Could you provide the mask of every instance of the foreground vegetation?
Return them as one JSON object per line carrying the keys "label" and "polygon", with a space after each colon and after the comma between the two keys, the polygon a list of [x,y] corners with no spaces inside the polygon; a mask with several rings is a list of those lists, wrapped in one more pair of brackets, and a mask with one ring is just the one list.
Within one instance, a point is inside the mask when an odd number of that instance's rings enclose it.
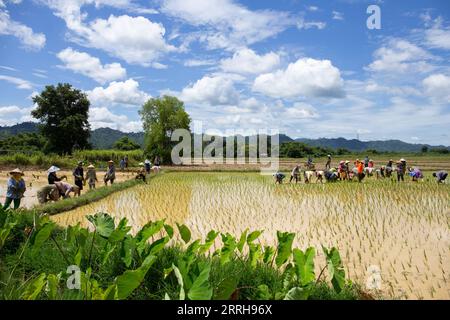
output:
{"label": "foreground vegetation", "polygon": [[[354,299],[362,297],[357,286],[347,280],[338,250],[322,248],[327,260],[319,275],[314,273],[316,252],[312,247],[305,250],[292,249],[295,233],[277,232],[278,243],[276,247],[258,245],[258,239],[263,231],[245,232],[238,238],[211,230],[203,241],[191,239],[191,231],[184,225],[170,226],[163,220],[148,223],[134,235],[129,234],[131,229],[125,217],[117,225],[108,214],[102,213],[87,217],[91,224],[91,231],[78,225],[64,229],[59,228],[48,217],[29,212],[19,214],[11,212],[0,211],[0,299],[85,299],[181,299],[199,300],[220,299]],[[79,279],[68,271],[80,270]],[[222,243],[217,249],[212,250],[220,237]]]}

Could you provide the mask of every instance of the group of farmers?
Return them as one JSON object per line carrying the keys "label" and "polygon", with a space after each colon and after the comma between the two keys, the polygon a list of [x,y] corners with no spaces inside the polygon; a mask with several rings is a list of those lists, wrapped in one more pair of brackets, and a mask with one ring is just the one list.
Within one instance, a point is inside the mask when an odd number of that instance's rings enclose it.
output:
{"label": "group of farmers", "polygon": [[[297,165],[292,169],[289,183],[301,181],[301,171],[302,171],[305,183],[310,183],[315,176],[317,182],[323,182],[324,178],[328,182],[335,182],[339,180],[344,181],[346,180],[351,181],[355,178],[361,183],[366,176],[371,176],[376,175],[377,179],[384,178],[390,178],[395,171],[396,173],[398,182],[404,181],[405,175],[409,175],[412,180],[416,182],[423,178],[422,171],[416,167],[408,167],[405,159],[401,159],[395,162],[391,158],[386,165],[375,168],[374,161],[367,156],[364,160],[356,159],[353,168],[350,168],[350,161],[346,160],[341,160],[336,168],[331,166],[332,158],[328,155],[324,170],[316,170],[311,157],[309,157],[305,165],[305,170],[302,170],[300,165]],[[433,173],[438,183],[442,183],[446,180],[448,173],[444,171],[440,171]],[[273,175],[276,183],[281,184],[286,177],[282,172],[278,171]]]}
{"label": "group of farmers", "polygon": [[[47,177],[48,183],[37,191],[37,198],[39,203],[43,204],[50,201],[57,201],[62,198],[69,198],[72,192],[75,196],[80,196],[81,192],[86,184],[90,187],[88,188],[94,190],[98,181],[96,169],[94,165],[90,164],[85,172],[82,161],[79,161],[76,168],[73,171],[74,184],[67,183],[67,175],[58,175],[60,168],[52,165],[47,171]],[[10,176],[7,183],[6,199],[2,209],[8,209],[12,203],[14,209],[19,208],[22,199],[26,190],[26,184],[23,178],[24,172],[18,168],[9,172]],[[148,159],[141,163],[135,179],[141,179],[146,183],[146,176],[152,170],[157,174],[160,170],[160,158],[156,156],[153,167]],[[103,179],[105,186],[109,183],[112,185],[116,178],[116,171],[114,161],[110,160],[107,165],[107,169]]]}

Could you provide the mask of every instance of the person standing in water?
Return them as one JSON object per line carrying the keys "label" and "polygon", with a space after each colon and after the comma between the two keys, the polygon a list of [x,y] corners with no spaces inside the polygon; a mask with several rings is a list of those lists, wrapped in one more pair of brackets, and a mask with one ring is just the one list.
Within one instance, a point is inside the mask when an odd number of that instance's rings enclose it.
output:
{"label": "person standing in water", "polygon": [[115,174],[115,168],[114,163],[111,159],[109,162],[108,160],[108,168],[106,173],[104,177],[104,181],[105,185],[107,185],[109,180],[111,185],[113,184],[116,177]]}
{"label": "person standing in water", "polygon": [[21,199],[23,198],[26,188],[25,182],[23,178],[24,174],[20,169],[17,168],[8,173],[12,176],[8,179],[7,186],[6,198],[3,207],[4,210],[8,209],[13,202],[14,211],[20,207]]}

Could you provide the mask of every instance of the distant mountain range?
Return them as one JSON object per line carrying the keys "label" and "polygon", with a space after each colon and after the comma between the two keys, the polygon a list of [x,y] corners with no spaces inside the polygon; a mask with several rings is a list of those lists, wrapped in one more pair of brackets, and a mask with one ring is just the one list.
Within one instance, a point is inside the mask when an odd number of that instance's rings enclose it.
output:
{"label": "distant mountain range", "polygon": [[[428,149],[439,148],[445,148],[450,150],[450,146],[433,146],[425,144],[412,144],[397,140],[375,141],[362,141],[354,139],[348,140],[344,138],[336,138],[330,139],[326,138],[312,139],[308,139],[300,138],[295,140],[281,133],[279,139],[280,143],[289,142],[299,142],[316,147],[322,147],[336,149],[343,148],[353,152],[361,152],[367,150],[375,150],[381,152],[420,152],[425,145]],[[107,149],[112,148],[113,144],[119,139],[124,136],[128,136],[132,140],[143,146],[144,138],[144,132],[130,133],[126,133],[109,128],[100,128],[92,131],[90,141],[95,149]],[[24,122],[16,125],[0,127],[0,139],[6,136],[22,133],[38,132],[37,124],[32,122]]]}

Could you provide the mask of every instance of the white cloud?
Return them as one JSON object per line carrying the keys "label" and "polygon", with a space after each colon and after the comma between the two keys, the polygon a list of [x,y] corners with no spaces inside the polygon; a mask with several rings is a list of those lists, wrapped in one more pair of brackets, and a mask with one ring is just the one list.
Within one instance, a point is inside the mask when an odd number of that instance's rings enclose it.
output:
{"label": "white cloud", "polygon": [[259,74],[271,71],[280,64],[280,59],[279,55],[273,52],[268,53],[264,55],[259,55],[252,50],[247,48],[239,50],[235,52],[231,58],[221,60],[221,69],[227,72],[232,72],[242,74]]}
{"label": "white cloud", "polygon": [[3,80],[13,84],[16,85],[16,88],[21,89],[32,90],[34,85],[30,82],[26,80],[20,78],[2,75],[0,75],[0,80]]}
{"label": "white cloud", "polygon": [[9,115],[13,113],[17,113],[21,112],[22,109],[17,106],[0,106],[0,117],[7,115]]}
{"label": "white cloud", "polygon": [[394,73],[415,72],[429,72],[434,68],[427,61],[435,58],[425,50],[408,41],[401,39],[391,39],[386,45],[376,50],[374,54],[375,59],[368,67],[369,71]]}
{"label": "white cloud", "polygon": [[36,33],[29,27],[19,22],[12,20],[11,19],[8,12],[4,10],[0,10],[0,35],[11,35],[17,37],[22,44],[23,44],[25,48],[34,50],[38,50],[42,49],[45,45],[46,41],[46,36],[42,33]]}
{"label": "white cloud", "polygon": [[307,21],[302,17],[301,16],[297,22],[297,28],[301,30],[303,29],[308,30],[306,29],[316,28],[320,30],[324,29],[326,26],[326,22],[316,21]]}
{"label": "white cloud", "polygon": [[205,29],[195,34],[195,38],[206,43],[210,49],[220,48],[235,49],[239,47],[249,45],[266,39],[275,36],[290,26],[296,24],[290,15],[284,12],[269,10],[262,10],[252,11],[240,4],[232,0],[164,0],[161,9],[166,14],[180,19],[185,22],[198,27],[202,27]]}
{"label": "white cloud", "polygon": [[433,74],[424,79],[422,83],[424,87],[426,94],[431,97],[432,100],[437,103],[450,103],[450,77],[443,74]]}
{"label": "white cloud", "polygon": [[315,12],[319,10],[320,9],[316,6],[309,6],[308,9],[308,11]]}
{"label": "white cloud", "polygon": [[35,107],[29,107],[27,108],[14,105],[8,106],[0,106],[0,125],[8,126],[27,121],[35,121],[37,120],[31,117],[31,112]]}
{"label": "white cloud", "polygon": [[334,20],[340,20],[340,21],[344,20],[344,16],[343,13],[337,11],[333,11],[332,14],[333,15],[332,18]]}
{"label": "white cloud", "polygon": [[441,49],[450,50],[450,30],[448,27],[447,29],[443,28],[434,27],[425,31],[426,42],[429,47],[433,48],[437,48]]}
{"label": "white cloud", "polygon": [[275,98],[292,98],[301,96],[308,97],[339,97],[343,96],[343,81],[341,77],[339,69],[333,66],[329,60],[317,60],[310,58],[302,58],[288,65],[287,69],[261,75],[256,78],[253,85],[253,90]]}
{"label": "white cloud", "polygon": [[216,61],[207,59],[189,59],[184,62],[184,66],[189,67],[194,67],[207,66],[211,66],[216,64]]}
{"label": "white cloud", "polygon": [[93,106],[110,105],[118,104],[133,105],[139,106],[145,103],[145,102],[152,97],[139,89],[139,83],[133,79],[129,79],[123,82],[111,82],[107,88],[97,87],[92,90],[87,92],[89,99]]}
{"label": "white cloud", "polygon": [[70,31],[69,35],[69,39],[79,44],[87,47],[100,49],[105,51],[112,56],[122,59],[131,64],[137,64],[145,66],[150,66],[161,67],[157,60],[165,53],[176,50],[176,48],[166,43],[164,37],[165,33],[165,29],[162,24],[153,22],[143,16],[133,17],[126,15],[117,16],[111,15],[106,19],[96,19],[87,24],[85,21],[87,14],[81,12],[81,6],[94,3],[98,6],[105,5],[124,9],[128,9],[134,4],[130,1],[124,0],[111,1],[87,0],[40,0],[54,10],[55,15],[65,20],[67,26]]}
{"label": "white cloud", "polygon": [[142,123],[139,121],[130,121],[126,115],[120,115],[112,113],[107,107],[94,108],[89,109],[89,120],[92,129],[107,127],[114,129],[119,130],[126,132],[135,132],[142,131]]}
{"label": "white cloud", "polygon": [[57,57],[65,64],[63,68],[69,69],[75,72],[89,77],[102,84],[114,80],[122,79],[126,77],[126,70],[118,63],[114,63],[102,65],[99,59],[84,52],[80,52],[72,49],[73,48],[66,48],[57,54]]}
{"label": "white cloud", "polygon": [[232,80],[224,77],[216,76],[212,77],[206,76],[189,86],[184,88],[180,95],[180,99],[188,103],[213,105],[233,105],[237,103],[239,99],[239,94],[235,88]]}
{"label": "white cloud", "polygon": [[305,119],[317,118],[320,116],[319,115],[316,109],[310,105],[305,103],[296,103],[291,107],[286,108],[284,112],[283,111],[283,116],[292,120]]}

